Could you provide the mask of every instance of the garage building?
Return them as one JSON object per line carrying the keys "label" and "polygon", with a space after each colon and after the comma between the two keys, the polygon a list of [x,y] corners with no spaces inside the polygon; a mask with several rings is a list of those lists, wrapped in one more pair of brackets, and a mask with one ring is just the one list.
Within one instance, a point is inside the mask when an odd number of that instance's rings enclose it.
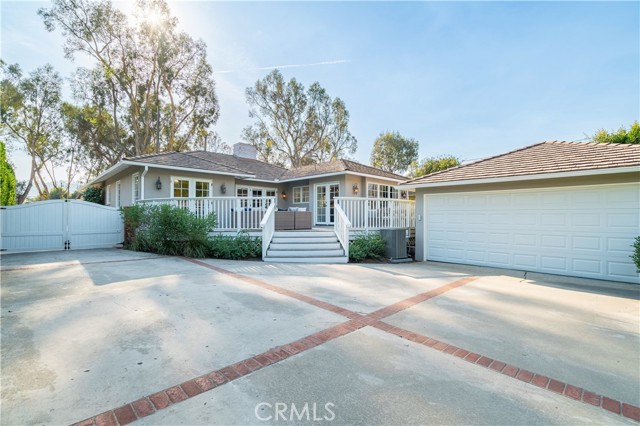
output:
{"label": "garage building", "polygon": [[401,187],[416,190],[416,259],[486,266],[634,283],[640,283],[640,277],[631,258],[633,241],[640,233],[640,145],[582,143],[553,141],[541,143],[404,182]]}

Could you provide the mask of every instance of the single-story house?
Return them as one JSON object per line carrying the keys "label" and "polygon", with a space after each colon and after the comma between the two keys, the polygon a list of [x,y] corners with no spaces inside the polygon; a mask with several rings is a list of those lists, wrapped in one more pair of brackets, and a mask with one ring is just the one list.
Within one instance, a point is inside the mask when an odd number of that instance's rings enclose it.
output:
{"label": "single-story house", "polygon": [[[348,245],[348,232],[388,228],[411,228],[415,227],[414,201],[410,200],[407,191],[396,188],[406,177],[347,160],[338,160],[289,169],[276,166],[257,160],[255,148],[248,144],[238,143],[233,146],[233,155],[203,151],[162,153],[125,158],[93,180],[90,184],[104,187],[106,206],[123,207],[136,203],[171,204],[189,209],[198,215],[217,214],[217,232],[231,232],[265,229],[265,215],[273,204],[275,229],[304,229],[326,227],[327,232],[339,233],[333,229],[338,225],[347,236],[341,238],[341,244]],[[315,245],[318,254],[325,254],[330,257],[337,252],[325,246]],[[261,231],[267,246],[274,236]],[[342,262],[348,254],[348,246],[341,256]],[[338,212],[344,216],[343,221],[338,224]],[[297,210],[293,216],[283,210]],[[310,259],[319,257],[306,253]],[[322,233],[313,235],[322,239]],[[337,211],[338,202],[342,208]]]}
{"label": "single-story house", "polygon": [[416,191],[416,259],[486,266],[635,283],[640,283],[640,278],[631,259],[633,241],[640,233],[640,145],[581,143],[552,141],[541,143],[404,182],[398,188]]}

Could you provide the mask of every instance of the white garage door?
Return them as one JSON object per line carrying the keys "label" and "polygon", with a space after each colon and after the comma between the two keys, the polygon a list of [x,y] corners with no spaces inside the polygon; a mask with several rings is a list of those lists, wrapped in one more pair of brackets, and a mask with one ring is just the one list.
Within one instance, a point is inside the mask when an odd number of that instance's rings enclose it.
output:
{"label": "white garage door", "polygon": [[640,278],[630,257],[634,238],[640,234],[640,184],[613,185],[536,190],[525,190],[425,195],[425,252],[428,260],[489,266],[636,283],[640,283]]}

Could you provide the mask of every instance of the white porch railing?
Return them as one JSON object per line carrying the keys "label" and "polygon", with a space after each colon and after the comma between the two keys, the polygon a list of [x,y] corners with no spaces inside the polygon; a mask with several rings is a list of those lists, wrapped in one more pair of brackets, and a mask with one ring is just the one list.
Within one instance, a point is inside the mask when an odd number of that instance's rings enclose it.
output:
{"label": "white porch railing", "polygon": [[267,254],[267,251],[272,239],[275,232],[275,216],[274,212],[276,207],[275,202],[271,203],[264,216],[259,226],[262,228],[262,258],[265,259]]}
{"label": "white porch railing", "polygon": [[140,200],[139,203],[143,203],[147,205],[160,205],[167,204],[188,209],[199,217],[205,217],[211,213],[215,213],[217,218],[216,230],[256,230],[260,229],[260,224],[270,205],[275,205],[276,197],[263,197],[259,198],[247,197],[208,197],[206,198],[168,198]]}
{"label": "white porch railing", "polygon": [[336,197],[337,203],[342,209],[351,223],[351,228],[355,230],[372,230],[392,228],[411,228],[415,227],[415,201],[410,200],[388,199],[353,197]]}
{"label": "white porch railing", "polygon": [[339,241],[344,249],[345,255],[348,259],[349,255],[349,239],[350,233],[351,223],[344,211],[339,204],[335,204],[335,213],[334,230]]}

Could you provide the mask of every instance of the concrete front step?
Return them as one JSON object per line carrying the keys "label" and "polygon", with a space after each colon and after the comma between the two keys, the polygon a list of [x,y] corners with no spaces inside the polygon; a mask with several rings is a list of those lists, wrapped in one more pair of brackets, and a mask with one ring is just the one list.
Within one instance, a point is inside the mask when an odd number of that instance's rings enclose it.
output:
{"label": "concrete front step", "polygon": [[335,250],[342,249],[341,244],[337,240],[334,242],[328,242],[318,243],[314,241],[312,242],[306,241],[302,242],[288,243],[272,242],[268,250],[293,250],[297,251],[312,250]]}
{"label": "concrete front step", "polygon": [[274,231],[274,237],[288,237],[286,238],[299,237],[310,238],[335,236],[335,232],[331,230],[332,231],[318,231],[311,230],[307,231]]}
{"label": "concrete front step", "polygon": [[338,241],[334,233],[332,236],[307,238],[309,237],[273,237],[271,244],[290,243],[305,244],[328,243],[334,243]]}
{"label": "concrete front step", "polygon": [[312,263],[325,264],[348,263],[348,258],[344,255],[344,251],[335,234],[332,230],[322,231],[309,230],[311,231],[276,231],[264,259],[265,262],[282,263]]}
{"label": "concrete front step", "polygon": [[337,257],[344,256],[344,252],[342,249],[328,250],[319,249],[305,250],[274,250],[270,247],[267,251],[267,257],[293,257]]}
{"label": "concrete front step", "polygon": [[339,264],[348,263],[348,259],[346,256],[326,257],[271,257],[268,255],[263,259],[265,262],[278,263],[299,263],[322,264]]}

